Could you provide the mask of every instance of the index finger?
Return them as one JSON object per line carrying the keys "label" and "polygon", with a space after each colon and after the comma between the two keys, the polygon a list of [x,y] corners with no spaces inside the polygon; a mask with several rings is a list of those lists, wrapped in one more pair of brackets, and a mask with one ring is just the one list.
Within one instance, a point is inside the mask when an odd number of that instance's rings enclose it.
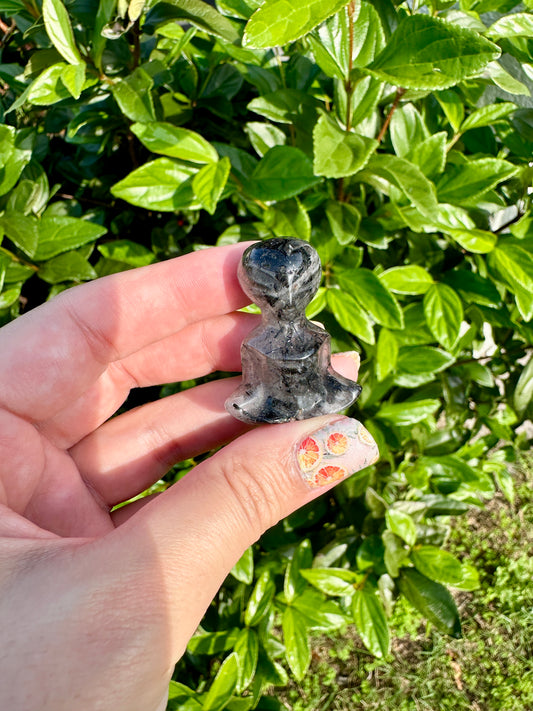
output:
{"label": "index finger", "polygon": [[176,332],[192,322],[233,311],[249,302],[237,280],[237,267],[247,243],[215,247],[185,255],[176,259],[109,276],[64,292],[54,299],[12,322],[0,330],[0,405],[15,413],[35,421],[51,416],[86,391],[108,365]]}

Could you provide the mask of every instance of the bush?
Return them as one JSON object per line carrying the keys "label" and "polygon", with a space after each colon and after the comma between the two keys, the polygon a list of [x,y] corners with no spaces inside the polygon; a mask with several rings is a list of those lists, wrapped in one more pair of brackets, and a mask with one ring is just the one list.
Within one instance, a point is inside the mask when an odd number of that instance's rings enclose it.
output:
{"label": "bush", "polygon": [[[2,0],[0,159],[2,322],[73,284],[215,244],[280,235],[310,239],[323,258],[324,282],[308,311],[331,331],[335,348],[361,351],[363,393],[357,411],[379,443],[382,460],[266,533],[232,571],[178,667],[169,708],[214,710],[282,709],[264,690],[305,676],[311,657],[308,633],[354,623],[369,652],[385,658],[389,650],[388,614],[400,594],[440,631],[460,636],[460,618],[448,585],[469,591],[478,585],[475,568],[444,550],[450,518],[490,498],[498,488],[511,500],[514,488],[508,464],[528,439],[519,426],[531,413],[533,362],[529,358],[533,336],[533,222],[530,211],[533,105],[530,95],[533,72],[533,15],[510,0],[441,0],[395,5],[389,0],[315,0],[311,3],[276,0],[217,0],[216,9],[199,0],[140,2],[42,0]],[[158,487],[165,487],[188,468],[190,461],[176,468]]]}

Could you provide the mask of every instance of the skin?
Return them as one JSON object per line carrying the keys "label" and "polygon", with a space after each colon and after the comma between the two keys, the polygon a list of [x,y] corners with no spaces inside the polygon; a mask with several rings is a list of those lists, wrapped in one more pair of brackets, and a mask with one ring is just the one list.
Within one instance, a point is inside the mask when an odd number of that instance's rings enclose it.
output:
{"label": "skin", "polygon": [[[310,491],[298,474],[294,453],[301,438],[336,418],[332,417],[252,429],[227,415],[222,405],[239,379],[214,381],[109,419],[126,399],[130,389],[196,378],[215,371],[238,371],[240,341],[258,323],[255,316],[234,312],[248,302],[235,277],[245,244],[211,249],[75,287],[0,329],[0,672],[0,708],[21,711],[72,711],[163,711],[172,670],[221,583],[238,558],[267,528],[324,491]],[[163,494],[111,511],[113,505],[131,498],[158,480],[175,462],[229,443]],[[333,366],[346,377],[357,378],[357,360],[338,355]]]}

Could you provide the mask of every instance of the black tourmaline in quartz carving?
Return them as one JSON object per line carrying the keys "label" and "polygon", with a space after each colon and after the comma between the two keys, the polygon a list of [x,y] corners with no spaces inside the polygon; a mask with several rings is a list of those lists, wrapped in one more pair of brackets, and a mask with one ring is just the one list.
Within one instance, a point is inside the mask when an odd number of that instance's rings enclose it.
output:
{"label": "black tourmaline in quartz carving", "polygon": [[321,263],[316,251],[309,243],[297,239],[275,238],[251,245],[244,253],[238,274],[241,285],[247,295],[262,309],[262,322],[243,342],[241,352],[243,381],[241,385],[226,402],[226,410],[235,417],[247,423],[279,423],[339,412],[353,403],[362,391],[358,384],[339,375],[332,369],[330,359],[330,337],[324,330],[306,319],[305,309],[318,289],[321,278]]}

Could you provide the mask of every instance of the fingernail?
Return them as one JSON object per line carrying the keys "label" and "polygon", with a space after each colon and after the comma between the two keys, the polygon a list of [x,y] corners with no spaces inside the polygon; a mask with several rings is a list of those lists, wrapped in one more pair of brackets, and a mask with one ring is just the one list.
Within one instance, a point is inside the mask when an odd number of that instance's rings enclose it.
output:
{"label": "fingernail", "polygon": [[359,369],[361,360],[358,351],[348,351],[335,354],[336,358],[346,358],[352,360],[355,364],[357,369]]}
{"label": "fingernail", "polygon": [[298,445],[296,455],[299,471],[305,483],[312,489],[329,486],[336,482],[340,482],[356,472],[376,462],[379,457],[378,448],[373,438],[366,428],[358,420],[347,418],[341,418],[307,435]]}

